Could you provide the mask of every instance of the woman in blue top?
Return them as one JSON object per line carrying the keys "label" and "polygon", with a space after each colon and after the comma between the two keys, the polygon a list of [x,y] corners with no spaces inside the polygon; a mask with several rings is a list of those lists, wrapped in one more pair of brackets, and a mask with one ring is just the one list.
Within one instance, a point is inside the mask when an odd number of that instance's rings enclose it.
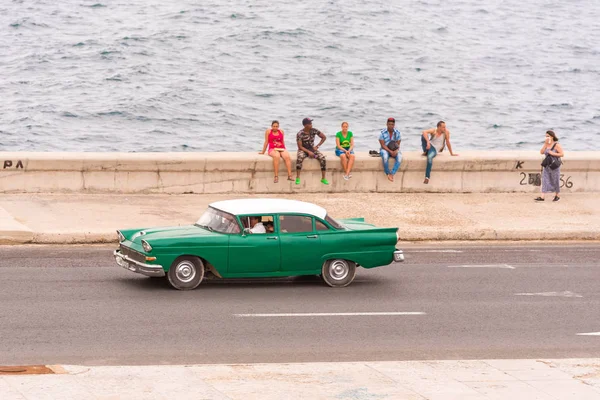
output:
{"label": "woman in blue top", "polygon": [[335,154],[340,158],[341,162],[344,172],[343,180],[347,180],[352,177],[351,172],[355,159],[354,151],[353,150],[354,144],[353,133],[350,131],[348,131],[349,122],[342,122],[341,126],[342,130],[336,133],[336,147]]}

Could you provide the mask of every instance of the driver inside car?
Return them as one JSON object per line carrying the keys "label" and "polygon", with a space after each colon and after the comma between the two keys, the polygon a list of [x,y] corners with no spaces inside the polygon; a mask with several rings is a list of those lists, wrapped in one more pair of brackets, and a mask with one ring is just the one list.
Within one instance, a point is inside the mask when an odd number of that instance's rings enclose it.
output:
{"label": "driver inside car", "polygon": [[266,230],[264,225],[260,222],[260,218],[256,216],[252,216],[248,219],[250,219],[250,227],[251,225],[250,232],[253,233],[266,233]]}

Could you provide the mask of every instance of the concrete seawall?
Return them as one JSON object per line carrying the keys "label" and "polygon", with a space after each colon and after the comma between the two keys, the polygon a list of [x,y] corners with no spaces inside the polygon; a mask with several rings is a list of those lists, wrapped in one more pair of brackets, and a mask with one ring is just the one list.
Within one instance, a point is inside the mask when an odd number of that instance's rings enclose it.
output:
{"label": "concrete seawall", "polygon": [[[426,159],[417,152],[404,152],[401,167],[393,183],[388,181],[382,170],[380,158],[371,157],[366,153],[357,153],[353,176],[348,182],[343,179],[339,159],[331,152],[327,152],[329,187],[320,183],[319,164],[313,160],[305,160],[301,185],[287,181],[285,166],[281,162],[279,183],[274,183],[271,157],[251,153],[54,153],[0,152],[0,193],[205,193],[264,193],[425,192],[475,193],[528,192],[539,192],[541,155],[534,151],[471,151],[462,153],[457,157],[452,157],[445,152],[434,159],[432,178],[429,185],[423,184]],[[568,192],[600,192],[600,152],[568,152],[561,170],[561,190]],[[295,177],[295,153],[292,153],[292,171]]]}

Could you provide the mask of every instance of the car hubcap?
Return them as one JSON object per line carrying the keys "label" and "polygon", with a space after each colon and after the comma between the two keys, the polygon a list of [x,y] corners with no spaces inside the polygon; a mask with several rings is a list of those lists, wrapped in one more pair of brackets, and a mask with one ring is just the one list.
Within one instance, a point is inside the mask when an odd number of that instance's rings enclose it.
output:
{"label": "car hubcap", "polygon": [[195,278],[196,272],[196,268],[190,261],[184,261],[177,265],[176,270],[176,276],[179,281],[186,283],[191,282]]}
{"label": "car hubcap", "polygon": [[341,260],[336,260],[332,262],[331,263],[329,267],[329,271],[332,278],[336,280],[342,280],[346,278],[348,276],[349,272],[348,264],[345,261]]}

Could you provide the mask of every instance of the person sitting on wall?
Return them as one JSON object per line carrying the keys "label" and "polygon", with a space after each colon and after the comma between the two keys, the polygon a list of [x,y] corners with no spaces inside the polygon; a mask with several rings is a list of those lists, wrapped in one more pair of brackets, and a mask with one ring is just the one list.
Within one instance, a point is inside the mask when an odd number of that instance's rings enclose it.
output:
{"label": "person sitting on wall", "polygon": [[[380,132],[379,141],[381,146],[380,150],[384,171],[389,181],[394,182],[394,176],[399,168],[402,160],[402,154],[400,151],[401,134],[395,127],[395,118],[388,118],[387,123],[387,127]],[[389,168],[389,157],[395,158],[395,163],[391,171]]]}
{"label": "person sitting on wall", "polygon": [[352,176],[351,172],[355,159],[353,147],[354,147],[354,142],[353,133],[347,130],[349,126],[348,122],[342,122],[341,126],[342,130],[336,133],[336,148],[335,153],[340,159],[344,172],[343,179],[348,180]]}
{"label": "person sitting on wall", "polygon": [[[300,185],[300,174],[304,160],[308,157],[319,160],[322,174],[321,184],[330,185],[326,178],[326,158],[318,149],[326,141],[326,136],[320,131],[312,127],[312,119],[308,118],[304,118],[302,122],[304,128],[297,133],[297,142],[298,148],[296,166],[296,185]],[[314,145],[315,136],[319,136],[321,140],[318,145]]]}
{"label": "person sitting on wall", "polygon": [[278,183],[278,172],[280,159],[283,159],[287,169],[288,176],[287,180],[292,181],[291,164],[290,156],[285,146],[283,130],[279,129],[279,121],[273,120],[271,125],[271,129],[267,129],[265,132],[265,138],[262,151],[258,154],[265,154],[268,145],[268,155],[273,158],[274,176],[274,183]]}
{"label": "person sitting on wall", "polygon": [[428,184],[430,179],[433,159],[447,145],[451,155],[454,156],[458,156],[458,154],[454,153],[450,142],[450,132],[446,129],[446,125],[444,121],[438,121],[436,128],[427,129],[422,132],[421,142],[423,151],[427,156],[427,164],[425,174],[424,184]]}

